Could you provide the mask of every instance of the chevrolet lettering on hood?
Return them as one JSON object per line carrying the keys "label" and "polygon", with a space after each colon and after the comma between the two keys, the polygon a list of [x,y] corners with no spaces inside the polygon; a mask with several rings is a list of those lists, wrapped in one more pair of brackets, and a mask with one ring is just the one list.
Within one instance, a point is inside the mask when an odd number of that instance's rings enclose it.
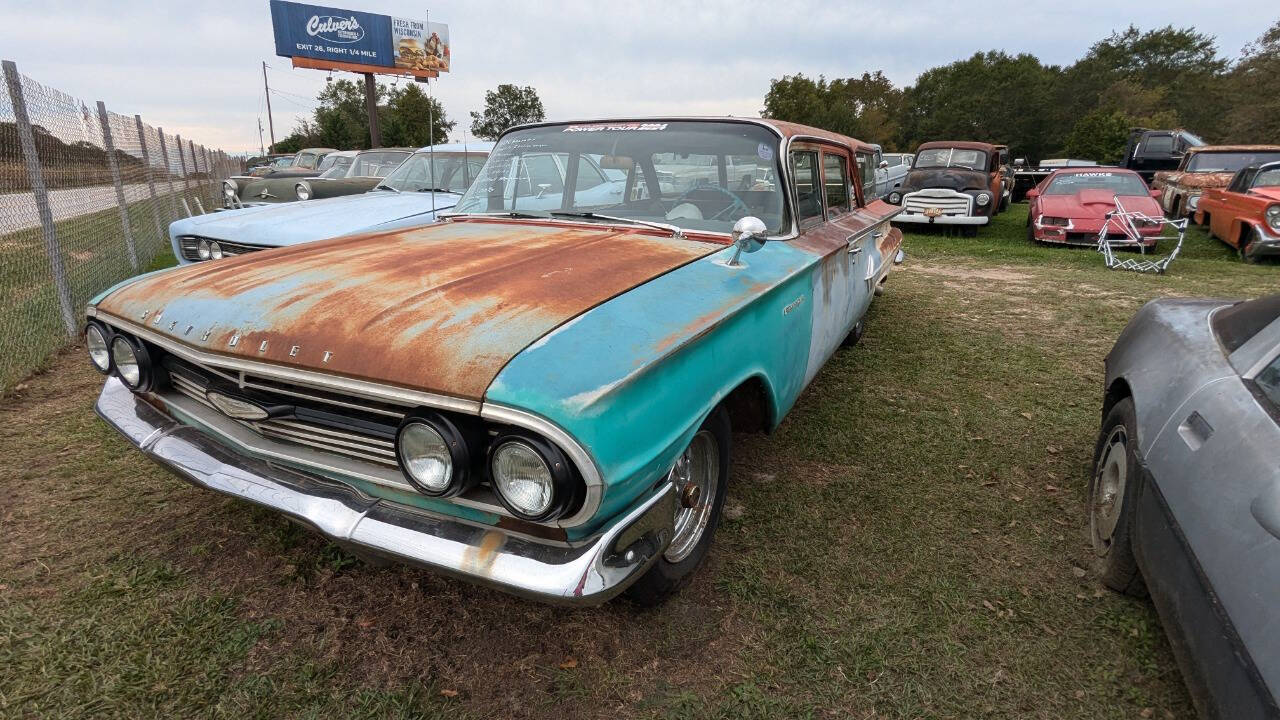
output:
{"label": "chevrolet lettering on hood", "polygon": [[[850,137],[774,120],[626,118],[611,121],[528,125],[507,130],[443,222],[367,232],[194,263],[137,277],[95,297],[85,312],[90,359],[106,377],[97,412],[145,454],[195,484],[272,508],[357,551],[439,569],[451,575],[547,602],[592,605],[627,590],[638,602],[654,604],[675,593],[709,550],[723,507],[732,433],[774,429],[833,352],[862,336],[862,317],[900,256],[901,233],[888,225],[899,208],[861,196],[857,159],[872,147]],[[817,202],[831,204],[823,222],[800,227],[786,163],[841,168],[849,186]],[[529,183],[534,167],[549,181]]]}

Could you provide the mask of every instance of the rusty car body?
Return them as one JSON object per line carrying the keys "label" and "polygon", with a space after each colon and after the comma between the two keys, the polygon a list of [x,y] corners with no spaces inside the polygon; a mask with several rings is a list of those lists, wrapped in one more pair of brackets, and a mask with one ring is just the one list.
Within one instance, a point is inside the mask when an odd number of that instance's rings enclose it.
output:
{"label": "rusty car body", "polygon": [[[1111,167],[1072,167],[1057,169],[1026,193],[1029,204],[1026,235],[1031,242],[1093,247],[1097,245],[1105,225],[1108,239],[1116,247],[1139,246],[1145,249],[1155,247],[1163,230],[1161,207],[1156,199],[1160,191],[1152,191],[1135,171]],[[1137,240],[1130,239],[1118,221],[1112,219],[1118,197],[1123,199],[1125,209],[1143,214],[1153,219],[1139,221]]]}
{"label": "rusty car body", "polygon": [[889,203],[902,206],[903,210],[893,221],[903,223],[962,227],[968,234],[976,234],[977,227],[988,224],[993,216],[1007,208],[1011,198],[1012,182],[1008,167],[1009,153],[1006,146],[980,142],[958,141],[936,141],[923,143],[916,151],[913,166],[897,189],[890,191],[885,197]]}
{"label": "rusty car body", "polygon": [[1115,590],[1152,599],[1201,718],[1280,718],[1280,623],[1276,622],[1275,600],[1280,594],[1280,294],[1243,302],[1219,299],[1163,299],[1147,303],[1122,331],[1106,358],[1102,418],[1088,494],[1089,533],[1103,583]]}
{"label": "rusty car body", "polygon": [[1189,148],[1184,154],[1176,170],[1155,173],[1152,187],[1163,191],[1162,206],[1170,217],[1179,218],[1192,216],[1196,211],[1202,193],[1207,190],[1226,187],[1236,172],[1243,168],[1280,160],[1280,145],[1205,145]]}
{"label": "rusty car body", "polygon": [[306,176],[279,176],[237,181],[233,179],[223,180],[223,206],[228,209],[249,206],[321,199],[366,192],[374,187],[417,149],[389,147],[370,150],[331,152],[320,163],[328,168],[317,168],[316,172]]}
{"label": "rusty car body", "polygon": [[1240,169],[1225,188],[1208,190],[1203,194],[1195,214],[1196,223],[1207,225],[1211,235],[1237,250],[1241,260],[1254,261],[1266,256],[1280,256],[1280,161]]}
{"label": "rusty car body", "polygon": [[152,273],[103,292],[88,305],[86,335],[93,364],[107,375],[97,412],[145,454],[195,484],[266,506],[315,528],[355,552],[412,563],[550,603],[600,603],[626,589],[641,602],[658,602],[685,583],[706,554],[719,520],[729,468],[731,433],[774,429],[835,350],[859,339],[864,313],[898,257],[902,235],[888,223],[898,208],[865,199],[875,180],[872,147],[854,139],[790,123],[740,118],[646,119],[526,125],[505,132],[453,214],[433,225],[333,239]]}

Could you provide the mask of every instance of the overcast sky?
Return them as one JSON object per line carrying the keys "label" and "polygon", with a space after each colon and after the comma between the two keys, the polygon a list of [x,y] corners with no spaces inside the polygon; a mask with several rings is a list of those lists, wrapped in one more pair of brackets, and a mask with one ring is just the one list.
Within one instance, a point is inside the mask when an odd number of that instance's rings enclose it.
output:
{"label": "overcast sky", "polygon": [[[1212,3],[1171,0],[1146,6],[1112,0],[1050,3],[930,0],[862,3],[719,1],[633,3],[440,0],[429,4],[387,0],[324,4],[398,16],[430,19],[450,25],[453,68],[430,86],[460,130],[469,127],[469,112],[481,109],[485,90],[504,82],[536,87],[551,119],[639,115],[757,115],[771,79],[795,72],[841,78],[879,69],[898,85],[911,84],[921,71],[988,49],[1032,53],[1051,64],[1071,64],[1095,41],[1132,23],[1145,30],[1171,22],[1217,36],[1221,53],[1233,58],[1280,16],[1275,0]],[[283,137],[312,109],[326,72],[293,69],[288,58],[276,57],[267,0],[226,0],[202,3],[1,1],[0,57],[15,61],[22,73],[91,103],[101,98],[115,112],[142,115],[145,121],[199,142],[234,152],[258,149],[257,119],[266,123],[260,62],[268,62],[277,139]]]}

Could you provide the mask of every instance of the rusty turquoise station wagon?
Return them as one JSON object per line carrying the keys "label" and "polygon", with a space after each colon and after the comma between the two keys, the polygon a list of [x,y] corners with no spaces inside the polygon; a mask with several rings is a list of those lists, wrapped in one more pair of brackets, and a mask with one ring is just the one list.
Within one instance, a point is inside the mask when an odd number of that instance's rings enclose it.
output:
{"label": "rusty turquoise station wagon", "polygon": [[707,553],[720,518],[729,472],[732,432],[772,431],[833,352],[861,336],[863,315],[900,255],[901,234],[888,224],[898,207],[866,199],[874,186],[873,148],[864,142],[806,127],[766,119],[651,119],[529,125],[501,136],[476,181],[444,222],[270,250],[143,275],[104,292],[87,307],[86,342],[91,361],[107,377],[96,411],[143,452],[191,483],[277,510],[362,556],[415,564],[542,601],[592,605],[626,590],[638,603],[657,603],[684,584]]}

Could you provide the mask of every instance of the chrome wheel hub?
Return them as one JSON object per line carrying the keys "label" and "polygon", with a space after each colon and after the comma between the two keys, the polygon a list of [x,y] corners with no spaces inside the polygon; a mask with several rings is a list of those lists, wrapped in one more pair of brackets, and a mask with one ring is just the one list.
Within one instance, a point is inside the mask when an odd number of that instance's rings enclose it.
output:
{"label": "chrome wheel hub", "polygon": [[1127,432],[1122,425],[1113,429],[1106,440],[1095,471],[1095,476],[1090,501],[1090,521],[1095,549],[1101,555],[1108,551],[1122,512],[1128,472]]}
{"label": "chrome wheel hub", "polygon": [[717,439],[710,431],[702,430],[695,435],[690,444],[677,460],[671,472],[670,477],[678,492],[678,501],[674,517],[674,537],[663,556],[669,563],[678,563],[688,558],[701,539],[710,520],[720,479],[719,474],[719,455]]}

